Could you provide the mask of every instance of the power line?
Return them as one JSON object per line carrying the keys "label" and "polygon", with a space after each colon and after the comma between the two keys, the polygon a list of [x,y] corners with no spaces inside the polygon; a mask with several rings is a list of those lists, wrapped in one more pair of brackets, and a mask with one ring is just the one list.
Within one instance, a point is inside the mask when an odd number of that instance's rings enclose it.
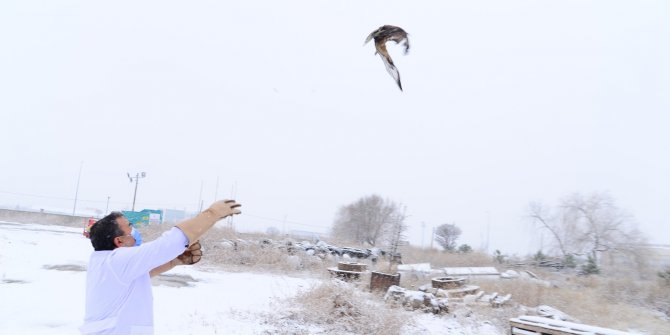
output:
{"label": "power line", "polygon": [[[244,216],[281,223],[288,223],[300,226],[327,229],[327,226],[313,225],[291,220],[286,220],[283,218],[274,218],[246,213],[245,211]],[[64,197],[60,197],[25,193],[4,191],[0,191],[0,194],[5,194],[38,198],[72,201],[74,198]],[[168,206],[164,204],[148,203],[144,203],[143,204],[158,208],[169,209],[176,208],[195,207],[199,206],[196,204],[184,204]],[[128,202],[114,201],[110,201],[106,195],[105,200],[94,200],[78,199],[79,202],[103,203],[110,204],[126,205]]]}
{"label": "power line", "polygon": [[244,215],[245,216],[261,219],[265,220],[278,222],[283,223],[285,223],[284,222],[302,226],[319,228],[326,229],[328,229],[325,227],[311,224],[307,224],[290,220],[271,218],[261,216],[250,214],[245,212]]}
{"label": "power line", "polygon": [[[75,198],[67,197],[61,197],[35,194],[15,192],[4,191],[0,191],[0,194],[5,194],[30,197],[47,199],[71,201]],[[171,208],[180,208],[185,207],[183,203],[177,205],[175,204],[166,205],[166,204],[149,203],[143,202],[144,205],[149,205],[154,207]],[[107,203],[107,200],[102,200],[82,199],[80,198],[76,201],[80,202],[99,203]],[[109,201],[110,204],[118,204],[120,205],[127,204],[127,202],[123,201]],[[196,207],[196,204],[186,204],[186,206],[191,206]],[[107,198],[105,195],[105,199]]]}
{"label": "power line", "polygon": [[51,199],[62,200],[66,200],[71,201],[69,200],[74,200],[74,198],[58,197],[52,196],[38,195],[34,194],[22,193],[14,192],[0,191],[0,193],[7,194],[33,197]]}

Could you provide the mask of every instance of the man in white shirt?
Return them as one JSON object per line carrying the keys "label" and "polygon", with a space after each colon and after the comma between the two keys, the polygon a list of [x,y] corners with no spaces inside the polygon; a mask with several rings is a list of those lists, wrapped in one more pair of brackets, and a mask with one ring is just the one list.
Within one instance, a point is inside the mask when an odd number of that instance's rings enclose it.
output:
{"label": "man in white shirt", "polygon": [[155,240],[135,247],[135,240],[132,236],[129,222],[121,213],[115,212],[98,221],[90,228],[90,239],[95,250],[91,255],[87,271],[86,308],[84,322],[80,329],[82,334],[90,335],[153,334],[153,301],[150,277],[157,275],[170,269],[177,265],[197,263],[202,255],[198,239],[220,219],[240,213],[239,204],[232,200],[216,201],[206,210],[191,219],[181,222]]}

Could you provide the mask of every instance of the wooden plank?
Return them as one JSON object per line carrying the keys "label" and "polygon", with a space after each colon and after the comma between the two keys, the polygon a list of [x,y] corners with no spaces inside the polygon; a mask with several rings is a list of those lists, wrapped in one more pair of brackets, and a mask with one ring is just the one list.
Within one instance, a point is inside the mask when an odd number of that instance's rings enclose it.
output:
{"label": "wooden plank", "polygon": [[546,328],[542,326],[516,322],[510,320],[510,324],[512,327],[512,331],[515,328],[535,332],[539,334],[554,335],[573,335],[577,334],[580,335],[584,335],[584,332],[577,332],[558,330],[559,329]]}
{"label": "wooden plank", "polygon": [[537,324],[554,329],[558,329],[575,332],[575,334],[607,335],[632,335],[631,333],[607,328],[576,323],[535,316],[520,316],[517,321]]}
{"label": "wooden plank", "polygon": [[541,334],[554,335],[630,335],[630,333],[611,329],[563,321],[540,317],[530,316],[519,316],[521,317],[509,319],[512,329],[517,328],[524,330],[534,331]]}

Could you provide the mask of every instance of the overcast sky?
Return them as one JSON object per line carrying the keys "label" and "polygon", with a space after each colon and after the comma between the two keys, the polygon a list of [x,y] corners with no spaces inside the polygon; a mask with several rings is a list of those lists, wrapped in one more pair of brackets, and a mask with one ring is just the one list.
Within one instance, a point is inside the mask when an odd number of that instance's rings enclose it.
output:
{"label": "overcast sky", "polygon": [[[460,242],[482,247],[520,253],[538,251],[538,235],[524,215],[530,200],[553,204],[570,193],[608,192],[639,224],[653,242],[670,244],[670,3],[666,1],[238,1],[56,1],[5,0],[0,3],[0,205],[72,210],[80,165],[82,169],[77,208],[105,210],[108,195],[111,211],[131,208],[134,187],[125,174],[146,171],[147,177],[140,180],[136,208],[198,209],[201,189],[204,205],[233,194],[243,205],[243,214],[234,221],[239,229],[264,231],[268,227],[326,232],[338,208],[369,194],[378,194],[407,206],[410,241],[416,245],[428,245],[431,227],[453,222],[464,230]],[[370,44],[363,46],[367,34],[385,23],[400,26],[409,33],[411,51],[403,56],[402,46],[388,45],[399,71],[405,91],[400,92]]]}

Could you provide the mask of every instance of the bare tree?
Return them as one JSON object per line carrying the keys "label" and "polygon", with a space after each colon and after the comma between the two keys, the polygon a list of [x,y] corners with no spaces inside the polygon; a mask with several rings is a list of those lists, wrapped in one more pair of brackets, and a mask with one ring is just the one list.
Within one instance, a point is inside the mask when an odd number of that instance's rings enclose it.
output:
{"label": "bare tree", "polygon": [[606,194],[595,193],[585,197],[580,194],[573,194],[562,201],[561,207],[575,224],[573,227],[577,244],[579,251],[593,258],[595,264],[599,264],[599,254],[610,252],[619,252],[629,254],[634,254],[636,250],[643,241],[642,235],[636,228],[631,216],[616,206],[613,198]]}
{"label": "bare tree", "polygon": [[387,242],[389,246],[389,251],[393,254],[397,254],[399,247],[403,246],[407,244],[406,235],[403,233],[407,230],[407,226],[404,222],[406,218],[406,209],[403,207],[403,211],[395,214],[387,236]]}
{"label": "bare tree", "polygon": [[405,216],[400,211],[400,205],[387,199],[384,199],[378,195],[371,195],[362,198],[351,204],[342,206],[339,210],[332,228],[332,233],[335,237],[354,242],[374,246],[389,234],[398,218]]}
{"label": "bare tree", "polygon": [[566,244],[566,240],[570,239],[570,236],[566,236],[565,226],[559,218],[557,214],[551,213],[551,210],[544,205],[538,202],[530,202],[528,210],[528,216],[542,227],[549,231],[554,241],[562,256],[565,257],[569,254]]}
{"label": "bare tree", "polygon": [[600,255],[604,253],[621,252],[632,256],[643,241],[642,235],[636,228],[632,217],[616,206],[613,198],[606,194],[596,193],[586,196],[576,193],[564,198],[555,210],[538,203],[530,203],[528,210],[529,216],[535,223],[549,231],[556,247],[564,258],[574,255],[588,256],[595,265],[599,264]]}
{"label": "bare tree", "polygon": [[442,224],[436,228],[435,233],[435,241],[442,247],[447,251],[453,251],[456,249],[457,245],[456,241],[460,236],[462,232],[461,229],[454,224]]}

